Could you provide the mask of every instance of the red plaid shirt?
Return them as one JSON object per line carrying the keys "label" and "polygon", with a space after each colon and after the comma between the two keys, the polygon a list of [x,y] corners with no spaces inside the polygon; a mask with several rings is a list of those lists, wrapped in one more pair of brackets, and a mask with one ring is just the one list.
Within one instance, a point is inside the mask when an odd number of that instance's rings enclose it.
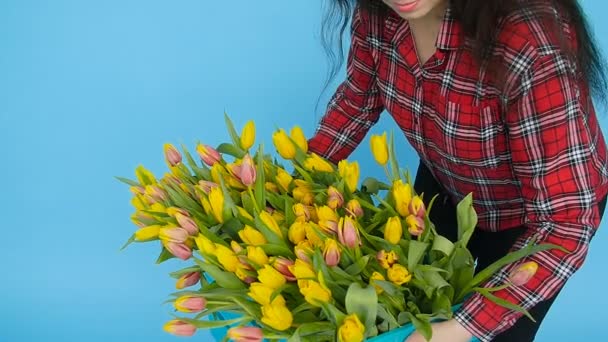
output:
{"label": "red plaid shirt", "polygon": [[[526,285],[495,292],[498,297],[517,303],[527,309],[554,295],[583,263],[590,241],[600,221],[597,203],[607,193],[608,173],[606,147],[586,85],[573,75],[580,75],[559,49],[557,39],[550,36],[524,9],[502,21],[496,50],[508,68],[507,91],[501,92],[491,85],[482,69],[475,63],[459,23],[452,18],[450,9],[445,15],[436,44],[437,52],[421,67],[407,21],[393,13],[382,21],[357,9],[352,20],[352,39],[347,67],[347,77],[333,97],[315,135],[310,141],[310,149],[336,162],[347,157],[364,137],[384,109],[393,117],[421,158],[456,203],[471,191],[474,195],[474,206],[479,216],[478,228],[494,231],[525,225],[530,229],[515,244],[514,249],[521,248],[532,240],[561,245],[572,252],[546,251],[527,258],[540,264],[537,273]],[[489,341],[497,334],[512,326],[521,315],[497,305],[476,294],[470,298],[454,317],[482,341]],[[498,272],[485,286],[502,285],[515,264]]]}

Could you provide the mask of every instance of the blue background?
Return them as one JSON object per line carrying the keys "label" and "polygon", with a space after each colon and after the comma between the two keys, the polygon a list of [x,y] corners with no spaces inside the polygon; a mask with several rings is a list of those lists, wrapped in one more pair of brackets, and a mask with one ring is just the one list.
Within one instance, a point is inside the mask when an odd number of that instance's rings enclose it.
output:
{"label": "blue background", "polygon": [[[174,288],[174,281],[166,274],[179,266],[176,261],[156,266],[157,244],[135,244],[123,252],[117,251],[134,229],[130,219],[129,189],[112,176],[133,177],[133,171],[140,162],[161,176],[165,171],[162,149],[163,142],[184,143],[192,149],[198,140],[215,146],[226,139],[222,113],[227,110],[239,128],[249,119],[256,119],[259,139],[269,148],[272,130],[299,124],[311,136],[335,85],[323,96],[318,111],[313,110],[328,67],[319,40],[321,1],[247,0],[220,1],[200,0],[161,1],[157,0],[39,0],[1,0],[0,5],[0,90],[1,202],[2,224],[0,250],[0,341],[172,341],[178,339],[161,331],[162,324],[170,318],[171,306],[161,304]],[[583,336],[595,341],[604,335],[606,274],[604,261],[608,255],[607,230],[605,226],[595,237],[586,265],[568,284],[544,323],[538,341],[566,341]],[[608,51],[608,23],[600,17],[608,6],[601,0],[583,1],[603,49]],[[361,162],[365,174],[382,175],[369,158],[367,141],[351,156]],[[400,157],[414,172],[418,161],[399,135]],[[374,132],[395,128],[386,114]],[[200,331],[195,340],[206,341],[210,336]],[[600,110],[604,131],[607,127],[605,110]]]}

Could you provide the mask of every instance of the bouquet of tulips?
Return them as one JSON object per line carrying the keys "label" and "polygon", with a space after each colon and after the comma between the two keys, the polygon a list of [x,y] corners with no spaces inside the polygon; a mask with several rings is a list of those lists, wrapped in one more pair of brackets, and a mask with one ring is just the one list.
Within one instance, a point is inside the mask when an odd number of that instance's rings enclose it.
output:
{"label": "bouquet of tulips", "polygon": [[[307,140],[300,128],[295,127],[288,133],[280,128],[272,136],[275,149],[288,166],[283,165],[259,146],[254,153],[255,125],[250,120],[239,135],[226,115],[231,142],[214,147],[199,143],[196,147],[198,161],[183,147],[181,152],[169,143],[163,150],[169,170],[160,180],[141,165],[136,170],[136,181],[118,177],[130,186],[135,212],[131,218],[138,228],[127,243],[160,241],[159,263],[175,257],[185,261],[184,268],[172,273],[178,290],[170,300],[180,315],[166,324],[164,330],[177,335],[193,335],[197,329],[229,328],[226,337],[238,341],[284,340],[293,341],[362,341],[405,326],[413,326],[430,340],[432,320],[451,318],[453,307],[475,291],[505,306],[526,313],[523,309],[492,295],[493,290],[478,286],[501,267],[535,252],[556,247],[547,245],[531,245],[507,256],[475,275],[473,258],[466,247],[477,223],[470,194],[457,205],[459,240],[454,243],[437,233],[428,215],[433,202],[414,192],[408,175],[398,167],[391,137],[389,144],[386,134],[371,137],[373,158],[385,169],[388,179],[384,182],[369,178],[360,183],[360,171],[357,162],[344,160],[335,165],[307,150]],[[503,287],[523,285],[535,271],[535,264],[521,265]]]}

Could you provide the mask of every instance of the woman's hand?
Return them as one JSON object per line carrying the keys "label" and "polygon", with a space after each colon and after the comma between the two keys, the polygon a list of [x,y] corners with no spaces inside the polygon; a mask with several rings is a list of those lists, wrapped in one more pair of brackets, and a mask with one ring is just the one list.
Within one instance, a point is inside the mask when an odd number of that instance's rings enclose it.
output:
{"label": "woman's hand", "polygon": [[[472,334],[465,329],[460,323],[453,319],[446,321],[432,324],[432,337],[431,342],[468,342],[473,338]],[[420,333],[416,332],[407,338],[405,342],[426,342],[425,338]]]}

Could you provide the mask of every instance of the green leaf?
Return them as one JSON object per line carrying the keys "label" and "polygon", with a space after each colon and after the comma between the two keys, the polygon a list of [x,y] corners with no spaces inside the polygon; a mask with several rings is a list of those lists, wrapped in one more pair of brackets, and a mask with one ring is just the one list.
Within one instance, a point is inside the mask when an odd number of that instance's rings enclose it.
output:
{"label": "green leaf", "polygon": [[428,341],[430,341],[432,337],[432,329],[431,325],[429,321],[425,319],[421,319],[415,316],[411,313],[409,312],[404,313],[406,314],[414,326],[416,330],[417,331]]}
{"label": "green leaf", "polygon": [[374,325],[377,314],[378,298],[375,290],[373,286],[362,287],[359,283],[354,283],[349,286],[346,294],[345,305],[347,313],[351,314],[355,313],[359,317],[366,328],[368,333]]}
{"label": "green leaf", "polygon": [[195,326],[200,329],[209,329],[223,327],[227,327],[236,324],[244,324],[253,320],[251,317],[246,316],[228,320],[216,320],[204,321],[198,320],[182,317],[175,317],[180,320],[191,324]]}
{"label": "green leaf", "polygon": [[447,256],[451,255],[454,249],[454,244],[448,239],[440,235],[436,235],[433,241],[433,244],[430,250],[440,252],[446,256]]}
{"label": "green leaf", "polygon": [[280,256],[295,258],[295,254],[287,247],[283,244],[265,244],[260,247],[269,255]]}
{"label": "green leaf", "polygon": [[394,143],[394,135],[392,131],[391,132],[390,136],[389,141],[390,139],[389,146],[389,151],[391,170],[391,174],[393,178],[390,180],[392,181],[400,178],[399,170],[399,166],[397,160]]}
{"label": "green leaf", "polygon": [[163,247],[161,252],[159,256],[156,261],[156,264],[160,264],[165,261],[170,259],[175,258],[175,256],[171,254],[168,250]]}
{"label": "green leaf", "polygon": [[312,323],[305,323],[300,326],[296,331],[301,337],[316,335],[323,332],[327,332],[335,329],[335,326],[329,322],[314,322]]}
{"label": "green leaf", "polygon": [[408,269],[410,272],[415,270],[417,266],[420,262],[426,253],[426,249],[428,248],[429,244],[415,240],[411,240],[409,245],[407,261],[408,261]]}
{"label": "green leaf", "polygon": [[477,292],[495,303],[504,307],[508,309],[522,313],[524,315],[534,322],[537,321],[531,316],[529,312],[522,307],[513,303],[498,297],[489,292],[482,288],[477,288]]}
{"label": "green leaf", "polygon": [[232,144],[226,143],[222,143],[217,147],[217,151],[223,154],[226,154],[240,159],[244,157],[246,153],[245,151],[238,147]]}
{"label": "green leaf", "polygon": [[237,132],[234,127],[233,123],[227,114],[228,113],[224,113],[225,122],[230,136],[233,142],[234,146],[239,146],[240,149],[240,138]]}
{"label": "green leaf", "polygon": [[129,179],[117,176],[115,176],[116,179],[128,185],[133,186],[140,186],[140,184],[139,183]]}
{"label": "green leaf", "polygon": [[458,203],[457,208],[458,236],[458,243],[465,247],[466,247],[472,235],[477,224],[478,218],[473,206],[472,193],[470,193]]}
{"label": "green leaf", "polygon": [[135,234],[132,234],[130,238],[128,240],[120,249],[120,251],[124,250],[125,248],[135,241]]}
{"label": "green leaf", "polygon": [[189,266],[191,267],[184,268],[180,270],[176,271],[170,273],[170,277],[175,278],[180,278],[182,275],[193,272],[198,272],[202,270],[197,266]]}
{"label": "green leaf", "polygon": [[207,273],[217,282],[217,284],[224,288],[231,289],[242,289],[247,287],[240,280],[237,276],[232,273],[223,271],[219,267],[204,262],[204,261],[194,258],[195,262]]}
{"label": "green leaf", "polygon": [[263,148],[263,144],[260,144],[258,147],[256,166],[257,170],[256,170],[255,193],[255,198],[257,206],[261,211],[266,205],[266,197],[265,182],[264,163]]}
{"label": "green leaf", "polygon": [[399,327],[399,323],[398,323],[396,318],[383,306],[385,305],[378,305],[378,317],[386,322],[387,322],[388,326],[387,325],[387,330],[391,330],[396,328]]}
{"label": "green leaf", "polygon": [[354,263],[344,270],[347,273],[352,276],[355,276],[359,274],[365,270],[369,262],[371,255],[367,255],[359,259]]}
{"label": "green leaf", "polygon": [[234,305],[228,305],[213,307],[215,308],[204,310],[206,311],[201,312],[194,317],[194,319],[198,320],[210,315],[212,315],[219,312],[228,312],[244,314],[239,310],[240,306],[236,305],[232,304]]}
{"label": "green leaf", "polygon": [[340,326],[343,320],[346,316],[346,315],[332,304],[330,303],[321,303],[321,307],[328,318],[335,326]]}

